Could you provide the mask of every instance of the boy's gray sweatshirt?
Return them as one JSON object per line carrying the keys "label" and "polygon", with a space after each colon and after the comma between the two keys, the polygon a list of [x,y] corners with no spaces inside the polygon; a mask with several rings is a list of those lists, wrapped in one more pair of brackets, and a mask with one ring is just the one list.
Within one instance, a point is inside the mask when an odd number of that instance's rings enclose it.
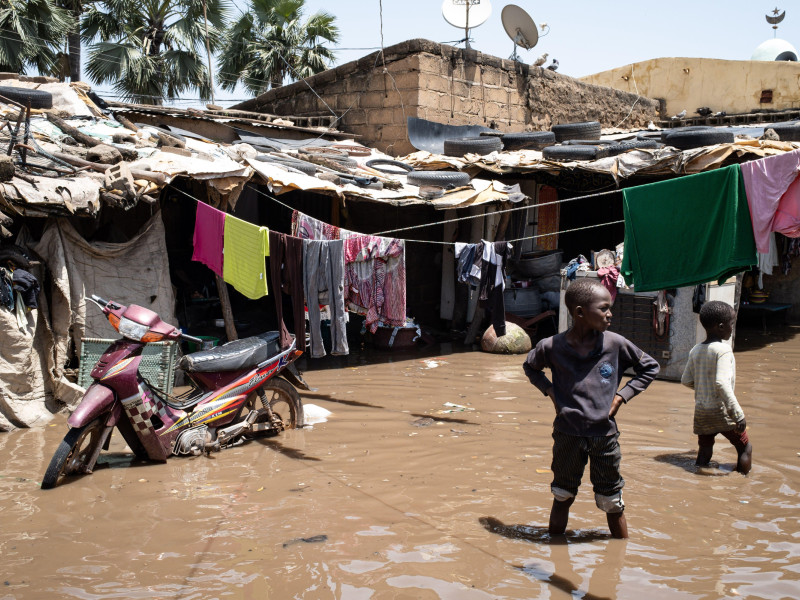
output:
{"label": "boy's gray sweatshirt", "polygon": [[[659,365],[655,360],[624,337],[612,332],[607,331],[598,334],[597,344],[589,356],[582,356],[567,342],[565,333],[541,340],[528,356],[522,367],[530,380],[544,395],[552,385],[555,395],[557,415],[553,424],[554,429],[570,435],[592,437],[613,435],[618,431],[615,419],[607,417],[615,395],[619,394],[626,402],[648,387],[659,371]],[[635,375],[624,387],[618,389],[625,371],[630,368],[634,370]],[[552,383],[542,371],[550,367],[553,379]]]}

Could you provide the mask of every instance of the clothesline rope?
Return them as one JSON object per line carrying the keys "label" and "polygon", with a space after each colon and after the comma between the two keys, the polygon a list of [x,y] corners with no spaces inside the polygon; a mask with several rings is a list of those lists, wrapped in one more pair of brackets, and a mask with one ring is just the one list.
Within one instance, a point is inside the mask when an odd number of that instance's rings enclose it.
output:
{"label": "clothesline rope", "polygon": [[[491,216],[522,210],[527,210],[533,208],[539,208],[551,205],[586,199],[617,193],[620,190],[611,190],[609,191],[599,192],[587,195],[531,205],[520,206],[493,212]],[[386,234],[445,224],[489,216],[485,214],[477,214],[441,221],[383,231],[373,235],[381,236]],[[550,236],[555,234],[546,234]]]}
{"label": "clothesline rope", "polygon": [[[510,243],[538,239],[551,236],[570,233],[624,223],[625,219],[579,227],[570,229],[506,240],[502,240]],[[255,188],[251,188],[257,193],[271,200],[287,209],[313,218],[270,195]],[[423,243],[454,246],[456,242],[433,240],[423,240],[400,238],[393,238],[408,242]],[[614,192],[603,192],[576,198],[572,198],[561,201],[557,201],[536,205],[542,206],[608,194]],[[475,215],[429,224],[421,225],[425,227],[474,218],[488,216],[484,215]],[[204,202],[169,183],[171,188],[197,202]],[[387,237],[381,234],[366,234],[358,232],[351,232],[358,235],[377,237]],[[520,209],[520,206],[515,208],[496,212],[490,214],[495,215]],[[531,205],[522,208],[533,208]],[[392,230],[399,231],[404,229]]]}

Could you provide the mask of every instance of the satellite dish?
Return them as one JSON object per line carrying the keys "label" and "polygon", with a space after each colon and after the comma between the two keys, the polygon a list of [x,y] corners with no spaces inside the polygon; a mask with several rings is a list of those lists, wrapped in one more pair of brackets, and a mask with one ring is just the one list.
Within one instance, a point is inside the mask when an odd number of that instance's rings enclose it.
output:
{"label": "satellite dish", "polygon": [[442,6],[442,13],[445,20],[452,26],[465,30],[465,37],[466,47],[470,49],[469,38],[469,30],[479,26],[485,22],[489,17],[491,13],[491,4],[490,0],[444,0]]}
{"label": "satellite dish", "polygon": [[504,7],[501,14],[501,18],[505,31],[514,43],[514,50],[511,59],[516,61],[518,60],[517,45],[529,51],[538,43],[539,35],[536,24],[527,12],[517,5],[509,4]]}

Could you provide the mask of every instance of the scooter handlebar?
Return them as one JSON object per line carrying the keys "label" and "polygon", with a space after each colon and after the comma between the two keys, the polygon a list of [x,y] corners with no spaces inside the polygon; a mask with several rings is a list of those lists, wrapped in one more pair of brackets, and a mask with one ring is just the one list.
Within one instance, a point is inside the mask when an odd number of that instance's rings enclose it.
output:
{"label": "scooter handlebar", "polygon": [[200,345],[202,348],[203,341],[202,339],[183,333],[180,334],[180,335],[182,339],[193,342]]}
{"label": "scooter handlebar", "polygon": [[98,304],[103,307],[105,307],[108,303],[108,301],[96,295],[91,295],[91,299]]}

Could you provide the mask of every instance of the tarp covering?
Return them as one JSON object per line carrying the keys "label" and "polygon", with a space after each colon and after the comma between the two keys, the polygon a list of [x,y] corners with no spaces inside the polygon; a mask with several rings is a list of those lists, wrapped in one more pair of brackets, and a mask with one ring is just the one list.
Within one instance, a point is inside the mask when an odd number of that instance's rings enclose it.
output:
{"label": "tarp covering", "polygon": [[17,320],[13,312],[0,308],[0,328],[2,328],[2,342],[0,346],[0,431],[6,431],[18,427],[26,427],[40,425],[49,421],[55,408],[53,383],[50,377],[52,354],[47,350],[52,338],[38,310],[27,313],[27,326],[23,329],[18,328]]}
{"label": "tarp covering", "polygon": [[100,310],[87,298],[93,294],[126,305],[134,303],[154,311],[170,324],[177,324],[174,314],[174,297],[169,274],[169,267],[161,214],[157,213],[144,226],[141,233],[126,243],[88,243],[66,219],[53,220],[48,225],[34,251],[45,260],[52,278],[52,300],[51,315],[55,339],[55,365],[62,366],[67,361],[70,339],[79,351],[82,337],[109,338],[119,337]]}

